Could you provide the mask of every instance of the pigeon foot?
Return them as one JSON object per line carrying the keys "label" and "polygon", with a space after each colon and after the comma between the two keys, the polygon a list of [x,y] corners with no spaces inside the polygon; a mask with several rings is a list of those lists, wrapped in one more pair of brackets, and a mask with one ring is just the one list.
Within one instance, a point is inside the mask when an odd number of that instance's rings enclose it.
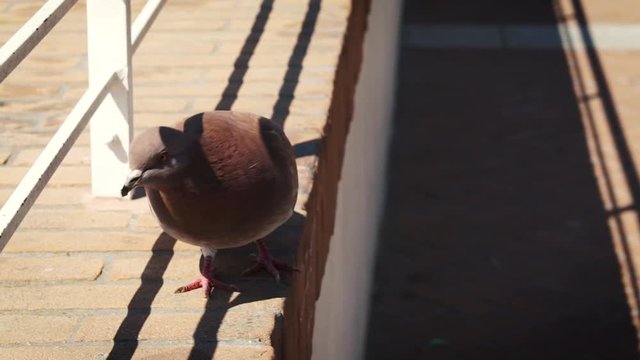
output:
{"label": "pigeon foot", "polygon": [[214,269],[212,265],[213,259],[215,255],[215,250],[207,249],[203,248],[204,264],[203,268],[201,272],[201,277],[190,283],[177,289],[174,293],[182,293],[197,289],[202,287],[204,291],[204,297],[209,298],[213,289],[218,288],[233,292],[233,291],[237,292],[240,290],[235,285],[227,284],[214,278],[212,274]]}
{"label": "pigeon foot", "polygon": [[250,268],[244,271],[243,275],[247,275],[256,273],[262,269],[264,269],[272,275],[277,283],[281,282],[280,281],[280,274],[278,270],[289,272],[299,271],[298,269],[272,257],[264,244],[263,240],[261,239],[256,241],[258,247],[259,253],[256,259],[256,264]]}
{"label": "pigeon foot", "polygon": [[225,283],[216,279],[212,277],[203,276],[188,284],[177,289],[174,293],[182,293],[197,289],[202,287],[204,291],[204,297],[209,298],[212,290],[215,288],[226,290],[232,292],[238,292],[239,288],[234,285]]}

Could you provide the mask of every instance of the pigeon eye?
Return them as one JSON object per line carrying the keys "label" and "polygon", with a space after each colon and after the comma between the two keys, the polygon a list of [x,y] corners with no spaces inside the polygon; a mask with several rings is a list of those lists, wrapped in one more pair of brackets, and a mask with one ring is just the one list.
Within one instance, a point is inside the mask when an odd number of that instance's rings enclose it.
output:
{"label": "pigeon eye", "polygon": [[159,157],[161,161],[166,161],[168,159],[168,155],[166,151],[162,151],[160,154],[160,157]]}

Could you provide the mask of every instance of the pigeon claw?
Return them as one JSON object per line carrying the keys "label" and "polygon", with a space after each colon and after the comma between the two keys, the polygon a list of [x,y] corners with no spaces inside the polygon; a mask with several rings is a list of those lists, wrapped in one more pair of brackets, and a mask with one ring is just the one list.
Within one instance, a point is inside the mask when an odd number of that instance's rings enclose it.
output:
{"label": "pigeon claw", "polygon": [[202,287],[204,291],[204,297],[209,298],[213,289],[217,288],[225,290],[232,292],[239,292],[239,288],[236,286],[231,284],[227,284],[216,279],[203,276],[202,277],[190,283],[175,290],[175,294],[188,292]]}
{"label": "pigeon claw", "polygon": [[254,274],[263,269],[264,269],[272,275],[276,282],[276,283],[280,283],[280,275],[279,270],[291,273],[292,272],[300,270],[287,264],[286,263],[273,258],[269,255],[264,255],[262,254],[257,257],[255,265],[248,269],[243,272],[243,275],[249,275]]}

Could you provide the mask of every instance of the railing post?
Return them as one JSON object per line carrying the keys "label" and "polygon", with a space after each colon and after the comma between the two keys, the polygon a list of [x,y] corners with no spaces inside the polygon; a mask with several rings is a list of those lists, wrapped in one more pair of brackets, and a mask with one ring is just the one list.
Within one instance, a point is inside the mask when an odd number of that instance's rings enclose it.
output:
{"label": "railing post", "polygon": [[88,51],[89,86],[97,85],[106,77],[117,71],[122,79],[112,87],[109,94],[92,118],[90,124],[92,189],[92,195],[97,196],[119,197],[121,185],[128,171],[128,157],[129,143],[133,133],[132,115],[131,28],[130,0],[87,0],[87,29]]}

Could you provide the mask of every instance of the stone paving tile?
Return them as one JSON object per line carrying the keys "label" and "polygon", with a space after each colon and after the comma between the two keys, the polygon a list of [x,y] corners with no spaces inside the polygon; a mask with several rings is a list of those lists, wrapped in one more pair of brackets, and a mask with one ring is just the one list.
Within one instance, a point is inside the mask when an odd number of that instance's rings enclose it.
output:
{"label": "stone paving tile", "polygon": [[168,251],[182,251],[189,250],[195,252],[196,248],[188,244],[167,239],[163,241],[159,239],[159,232],[138,232],[126,231],[125,229],[104,231],[78,231],[74,229],[67,229],[53,232],[46,230],[30,231],[32,230],[18,231],[2,252],[9,253],[37,253],[41,252],[50,253],[85,252],[114,252],[147,251],[153,248],[157,250]]}
{"label": "stone paving tile", "polygon": [[39,84],[17,83],[10,83],[5,85],[0,86],[0,98],[11,97],[18,97],[27,98],[45,96],[51,96],[56,94],[60,91],[61,87],[60,85],[47,85]]}
{"label": "stone paving tile", "polygon": [[[63,161],[63,165],[89,165],[90,161],[89,147],[73,146]],[[27,148],[18,152],[11,164],[13,166],[31,166],[43,150],[40,149],[31,149]]]}
{"label": "stone paving tile", "polygon": [[[90,184],[90,167],[72,166],[64,166],[59,168],[52,177],[48,185],[54,187],[63,186],[78,186]],[[27,172],[28,167],[24,166],[6,166],[4,167],[0,167],[0,187],[9,186],[16,186]]]}
{"label": "stone paving tile", "polygon": [[[192,329],[196,329],[203,316],[203,312],[179,313],[159,313],[153,314],[147,318],[139,334],[133,333],[121,335],[118,340],[189,340],[195,338],[209,338],[214,337],[219,341],[251,341],[269,345],[272,330],[275,325],[275,319],[273,314],[267,311],[252,311],[249,317],[245,311],[238,311],[234,308],[223,314],[216,314],[220,319],[210,319],[211,324],[198,333],[194,334]],[[113,338],[126,315],[109,315],[105,316],[92,316],[80,321],[80,325],[73,339],[77,341],[86,342],[109,341]],[[133,321],[141,321],[145,315],[140,314]]]}
{"label": "stone paving tile", "polygon": [[[116,310],[120,309],[149,310],[148,300],[154,300],[150,308],[163,310],[180,309],[201,309],[206,307],[218,311],[226,311],[224,298],[228,299],[230,304],[240,303],[232,308],[239,310],[246,307],[248,312],[269,311],[277,313],[282,299],[275,299],[242,303],[248,295],[242,293],[224,294],[208,302],[203,297],[202,293],[195,291],[179,295],[174,294],[174,290],[185,284],[185,281],[166,281],[164,286],[160,283],[152,283],[141,286],[140,282],[79,282],[75,284],[54,284],[46,286],[42,286],[36,291],[30,286],[6,286],[0,287],[0,311],[48,311],[52,313],[60,313],[53,310]],[[282,295],[282,291],[275,288],[272,280],[266,280],[256,284],[252,284],[253,290],[258,289],[265,292],[261,294],[256,291],[251,295],[260,297],[256,299],[270,299],[276,295]],[[234,282],[240,287],[250,283],[250,280],[239,280]],[[130,300],[137,291],[138,295],[135,301]]]}
{"label": "stone paving tile", "polygon": [[[273,359],[274,353],[272,346],[258,345],[210,344],[206,343],[196,347],[196,351],[192,350],[195,346],[182,344],[161,345],[145,344],[140,345],[131,358],[134,360],[147,359],[170,360],[188,358],[192,353],[201,358],[209,358],[215,360],[225,360],[248,359],[262,360]],[[6,347],[2,349],[3,355],[15,360],[53,360],[82,359],[101,360],[106,358],[112,347],[111,343],[102,345],[92,345],[79,347],[61,346],[52,345],[48,346],[34,346]]]}
{"label": "stone paving tile", "polygon": [[[0,344],[49,343],[57,343],[67,341],[74,333],[78,323],[78,319],[74,317],[64,316],[41,316],[19,315],[0,315]],[[1,349],[5,357],[6,356],[5,349]]]}
{"label": "stone paving tile", "polygon": [[[51,206],[69,206],[69,204],[76,204],[81,202],[86,199],[90,199],[90,188],[69,187],[55,188],[51,187],[45,189],[40,195],[36,201],[36,205]],[[4,203],[14,189],[12,188],[0,189],[0,203]]]}
{"label": "stone paving tile", "polygon": [[104,263],[103,259],[98,257],[89,257],[85,256],[77,257],[59,256],[46,258],[34,257],[13,257],[9,258],[5,257],[0,258],[0,283],[36,282],[70,280],[95,280],[102,272]]}
{"label": "stone paving tile", "polygon": [[160,229],[159,224],[155,216],[149,213],[145,213],[140,215],[134,223],[133,226],[134,228],[143,230],[146,229]]}
{"label": "stone paving tile", "polygon": [[75,209],[71,210],[63,209],[33,209],[28,214],[21,225],[23,229],[36,230],[51,229],[123,229],[127,228],[131,220],[132,215],[127,212],[97,211],[93,211],[86,209]]}

